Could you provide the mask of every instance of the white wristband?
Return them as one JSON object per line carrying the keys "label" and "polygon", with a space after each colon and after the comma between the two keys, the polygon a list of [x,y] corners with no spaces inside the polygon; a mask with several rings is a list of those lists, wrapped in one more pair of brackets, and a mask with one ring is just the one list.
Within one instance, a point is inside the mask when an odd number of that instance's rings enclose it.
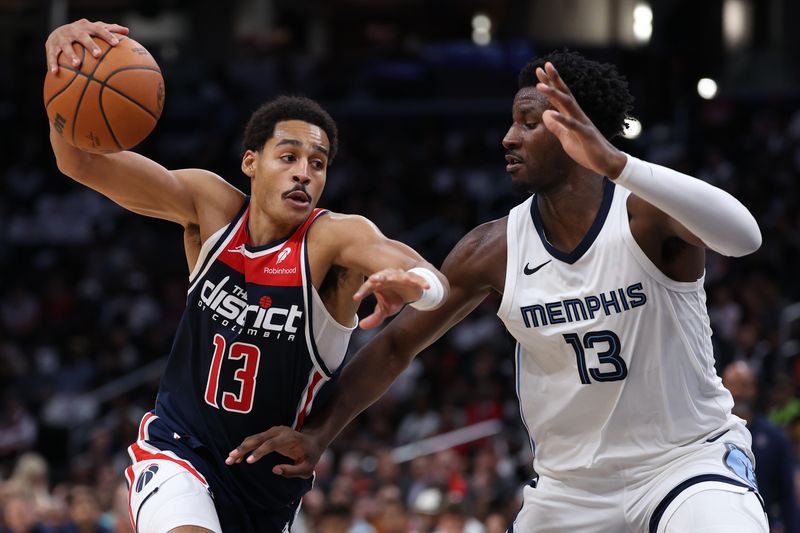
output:
{"label": "white wristband", "polygon": [[409,304],[412,307],[421,311],[426,311],[437,307],[441,302],[444,296],[444,288],[438,277],[429,269],[421,267],[415,267],[406,271],[415,274],[423,278],[431,286],[427,289],[423,289],[423,294],[419,299]]}

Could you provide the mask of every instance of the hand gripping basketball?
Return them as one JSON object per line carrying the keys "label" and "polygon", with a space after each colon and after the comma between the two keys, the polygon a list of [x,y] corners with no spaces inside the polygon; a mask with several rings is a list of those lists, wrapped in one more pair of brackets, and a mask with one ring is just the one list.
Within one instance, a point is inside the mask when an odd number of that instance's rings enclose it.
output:
{"label": "hand gripping basketball", "polygon": [[71,44],[73,53],[78,59],[78,65],[63,52],[58,56],[59,66],[56,72],[49,68],[44,85],[44,101],[50,122],[65,141],[83,150],[96,153],[110,153],[130,149],[142,141],[153,130],[163,110],[165,93],[163,77],[156,61],[141,44],[123,35],[115,35],[118,44],[112,46],[103,38],[93,36],[90,50],[82,40]]}

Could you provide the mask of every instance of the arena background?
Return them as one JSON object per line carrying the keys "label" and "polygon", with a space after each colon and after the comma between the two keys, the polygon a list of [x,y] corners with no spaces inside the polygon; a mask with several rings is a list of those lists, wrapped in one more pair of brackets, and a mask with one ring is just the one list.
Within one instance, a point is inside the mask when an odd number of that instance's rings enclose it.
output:
{"label": "arena background", "polygon": [[[631,82],[641,134],[615,143],[626,151],[695,175],[733,193],[756,215],[765,240],[759,252],[734,261],[709,252],[706,283],[718,368],[740,358],[750,363],[759,378],[761,411],[779,423],[792,443],[793,459],[779,459],[778,472],[792,470],[800,451],[800,402],[797,398],[800,306],[800,195],[800,4],[794,0],[450,0],[241,0],[0,0],[0,321],[0,518],[0,531],[129,531],[121,471],[140,416],[153,406],[159,375],[184,303],[187,275],[179,226],[133,215],[58,173],[50,150],[41,92],[45,69],[43,42],[52,28],[78,18],[123,23],[158,59],[166,80],[166,107],[155,132],[136,149],[171,168],[192,166],[211,169],[246,191],[248,185],[240,171],[240,135],[247,117],[262,102],[281,93],[303,94],[320,100],[340,124],[342,151],[330,170],[322,206],[368,216],[389,236],[411,244],[438,265],[457,240],[478,223],[502,216],[519,200],[511,197],[500,141],[508,126],[517,72],[532,55],[567,46],[596,59],[615,63]],[[531,453],[520,419],[513,381],[512,342],[494,314],[498,300],[491,296],[476,312],[419,357],[383,399],[346,429],[319,465],[316,487],[306,498],[296,531],[503,531],[519,508],[519,489],[531,475]],[[784,531],[780,510],[773,504],[773,531]],[[362,345],[369,336],[359,331],[352,346]]]}

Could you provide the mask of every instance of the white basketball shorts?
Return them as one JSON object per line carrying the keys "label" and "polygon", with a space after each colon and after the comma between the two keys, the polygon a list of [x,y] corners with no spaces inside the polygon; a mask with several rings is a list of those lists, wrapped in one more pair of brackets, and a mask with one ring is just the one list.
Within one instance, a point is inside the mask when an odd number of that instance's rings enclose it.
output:
{"label": "white basketball shorts", "polygon": [[[756,485],[749,436],[745,427],[736,425],[720,437],[693,446],[690,452],[666,464],[647,469],[647,476],[632,476],[624,471],[608,476],[551,478],[543,475],[523,488],[523,506],[512,526],[511,533],[552,533],[573,532],[592,533],[623,532],[674,533],[707,532],[764,533],[768,531],[767,521]],[[735,523],[738,529],[731,529],[730,523]]]}
{"label": "white basketball shorts", "polygon": [[165,533],[179,526],[200,526],[216,533],[222,533],[214,504],[207,485],[187,461],[188,468],[170,459],[150,459],[136,462],[125,471],[129,486],[129,511],[134,530],[138,533]]}

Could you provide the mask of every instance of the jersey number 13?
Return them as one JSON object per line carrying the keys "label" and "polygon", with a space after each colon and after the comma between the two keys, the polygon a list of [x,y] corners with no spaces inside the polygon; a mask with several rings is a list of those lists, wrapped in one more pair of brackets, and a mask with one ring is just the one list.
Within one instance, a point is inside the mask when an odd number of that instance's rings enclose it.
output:
{"label": "jersey number 13", "polygon": [[[628,372],[627,365],[620,355],[621,345],[619,337],[614,332],[607,330],[588,332],[584,335],[582,341],[577,333],[563,334],[565,340],[575,351],[579,376],[582,384],[591,384],[593,380],[597,382],[606,382],[626,379]],[[597,355],[599,363],[612,365],[613,369],[602,371],[598,368],[588,368],[585,349],[595,349],[595,344],[604,343],[608,348],[604,351],[598,351]]]}
{"label": "jersey number 13", "polygon": [[221,407],[227,411],[242,413],[248,413],[252,410],[256,386],[256,376],[258,371],[260,356],[260,348],[249,343],[235,342],[226,348],[226,340],[222,335],[216,334],[213,340],[214,352],[208,378],[205,394],[205,400],[207,404],[219,409],[218,399],[220,370],[224,359],[230,359],[235,360],[244,359],[242,366],[235,371],[233,377],[238,383],[238,392],[223,391],[221,397]]}

